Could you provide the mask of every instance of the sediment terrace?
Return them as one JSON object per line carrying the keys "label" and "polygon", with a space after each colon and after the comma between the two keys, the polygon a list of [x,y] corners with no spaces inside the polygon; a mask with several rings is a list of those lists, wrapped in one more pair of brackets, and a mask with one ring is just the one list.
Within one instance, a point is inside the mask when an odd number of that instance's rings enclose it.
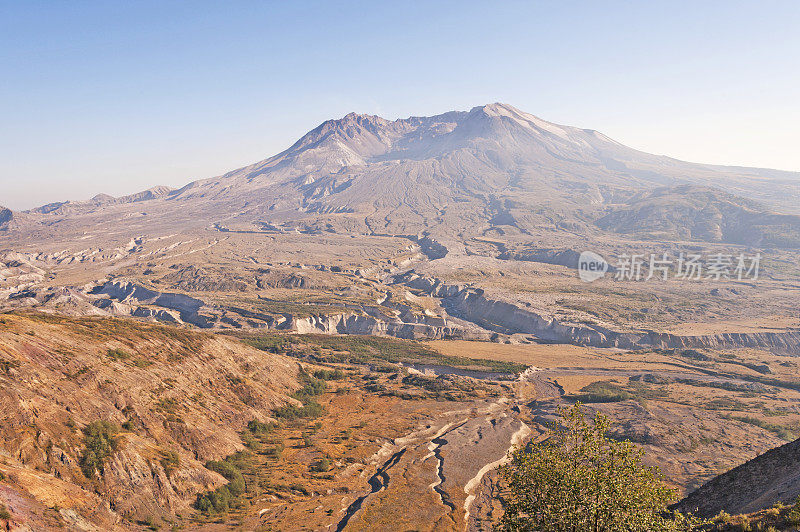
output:
{"label": "sediment terrace", "polygon": [[305,316],[291,313],[260,312],[241,307],[222,304],[207,304],[199,298],[180,293],[160,292],[130,281],[114,280],[82,288],[37,290],[32,287],[13,295],[15,306],[38,306],[65,299],[82,302],[84,314],[103,314],[149,318],[166,322],[191,324],[201,328],[261,328],[303,333],[377,335],[409,339],[459,339],[556,343],[627,349],[744,348],[761,349],[800,356],[800,330],[731,332],[696,335],[682,335],[649,330],[621,331],[597,325],[562,323],[512,301],[491,297],[484,290],[461,284],[448,284],[438,279],[419,275],[412,270],[392,277],[390,284],[420,295],[434,298],[442,308],[439,316],[413,310],[409,305],[387,300],[368,304],[352,305],[340,311],[321,313],[311,310]]}

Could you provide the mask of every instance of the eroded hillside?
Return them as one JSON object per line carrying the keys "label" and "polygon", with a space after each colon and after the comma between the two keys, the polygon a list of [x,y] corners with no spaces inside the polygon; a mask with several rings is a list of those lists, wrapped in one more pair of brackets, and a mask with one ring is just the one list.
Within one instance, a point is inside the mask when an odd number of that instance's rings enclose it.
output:
{"label": "eroded hillside", "polygon": [[[106,530],[143,520],[187,514],[197,493],[224,484],[224,478],[202,466],[207,460],[218,459],[243,448],[238,432],[252,419],[268,422],[270,410],[293,399],[286,397],[297,385],[297,365],[285,357],[262,353],[229,339],[127,321],[89,319],[73,320],[37,315],[5,315],[0,324],[0,405],[0,470],[3,474],[2,495],[17,516],[35,529],[61,522],[82,529],[87,522]],[[87,465],[87,450],[92,446],[83,429],[96,422],[108,422],[116,428],[114,452],[93,469]]]}

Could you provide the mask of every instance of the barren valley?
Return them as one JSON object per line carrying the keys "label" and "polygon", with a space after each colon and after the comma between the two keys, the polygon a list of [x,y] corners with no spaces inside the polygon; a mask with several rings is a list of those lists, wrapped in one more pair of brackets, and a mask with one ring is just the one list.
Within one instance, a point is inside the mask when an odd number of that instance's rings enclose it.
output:
{"label": "barren valley", "polygon": [[[321,124],[285,151],[256,164],[174,190],[161,186],[132,196],[57,203],[24,212],[0,211],[0,499],[18,530],[136,530],[492,530],[502,512],[503,489],[496,472],[513,446],[545,436],[560,407],[579,401],[610,416],[614,437],[641,445],[649,464],[660,466],[678,501],[719,474],[800,436],[800,262],[800,173],[687,163],[630,149],[595,131],[554,124],[504,104],[490,104],[462,112],[397,120],[354,114]],[[668,267],[665,278],[627,279],[612,272],[588,284],[578,276],[578,258],[583,251],[599,253],[619,272],[619,257],[732,256],[726,275],[681,279]],[[728,511],[755,512],[800,495],[793,483],[790,490],[761,492]],[[758,276],[736,277],[735,256],[760,257]],[[707,513],[726,509],[709,495]]]}

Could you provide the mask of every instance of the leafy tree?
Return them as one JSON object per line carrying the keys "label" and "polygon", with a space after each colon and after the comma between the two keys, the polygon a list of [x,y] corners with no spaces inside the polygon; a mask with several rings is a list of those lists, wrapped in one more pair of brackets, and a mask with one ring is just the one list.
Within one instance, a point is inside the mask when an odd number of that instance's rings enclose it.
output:
{"label": "leafy tree", "polygon": [[610,421],[598,412],[593,421],[588,420],[579,402],[570,408],[560,410],[561,424],[554,426],[551,436],[545,441],[514,450],[509,463],[501,468],[501,474],[507,485],[505,513],[501,521],[501,529],[508,531],[536,531],[613,532],[690,530],[693,525],[691,519],[667,513],[667,505],[674,497],[674,492],[663,483],[660,470],[642,464],[643,451],[628,441],[617,441],[607,436]]}

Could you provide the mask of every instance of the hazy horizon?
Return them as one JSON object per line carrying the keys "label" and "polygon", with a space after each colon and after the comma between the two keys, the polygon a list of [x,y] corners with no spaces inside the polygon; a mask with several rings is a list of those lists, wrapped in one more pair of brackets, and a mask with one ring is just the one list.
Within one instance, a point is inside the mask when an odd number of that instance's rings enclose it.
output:
{"label": "hazy horizon", "polygon": [[0,204],[19,211],[54,201],[85,200],[101,192],[118,196],[160,185],[179,187],[194,180],[215,176],[278,153],[321,122],[353,112],[377,114],[389,119],[436,114],[501,101],[552,122],[597,130],[632,148],[694,162],[800,171],[800,103],[795,95],[800,73],[791,67],[800,52],[800,40],[795,30],[800,20],[800,5],[792,2],[675,4],[666,2],[643,5],[576,3],[555,6],[508,3],[486,9],[478,3],[380,7],[354,3],[341,7],[319,3],[214,5],[149,2],[117,7],[94,3],[76,5],[5,5],[0,8],[3,32],[0,63],[9,75],[0,86],[0,95],[7,104],[0,136]]}

